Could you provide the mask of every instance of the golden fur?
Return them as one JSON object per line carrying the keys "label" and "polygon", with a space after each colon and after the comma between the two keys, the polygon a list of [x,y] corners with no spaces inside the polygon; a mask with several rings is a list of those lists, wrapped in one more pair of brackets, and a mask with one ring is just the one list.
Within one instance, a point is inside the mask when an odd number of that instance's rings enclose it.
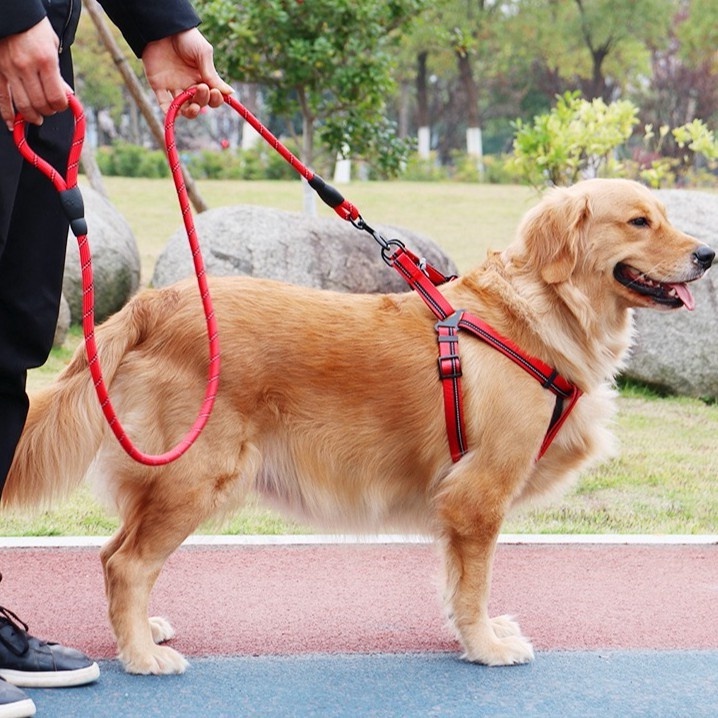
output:
{"label": "golden fur", "polygon": [[[355,295],[324,292],[259,279],[218,277],[210,284],[221,333],[223,371],[214,412],[199,440],[181,459],[165,467],[149,468],[128,459],[105,424],[81,349],[53,385],[34,396],[3,499],[9,506],[33,506],[67,494],[89,473],[112,500],[122,519],[121,528],[101,551],[110,618],[125,668],[137,673],[173,673],[185,670],[185,658],[163,643],[173,632],[166,620],[147,617],[149,594],[165,560],[201,522],[233,512],[251,489],[285,511],[322,526],[348,531],[407,530],[435,535],[445,558],[447,606],[468,660],[493,665],[523,663],[533,658],[532,648],[513,619],[489,617],[487,610],[493,550],[504,518],[513,505],[555,489],[610,448],[609,422],[613,413],[613,381],[632,340],[631,308],[656,305],[649,295],[634,292],[613,277],[616,264],[625,263],[657,281],[675,283],[696,280],[704,271],[693,255],[703,244],[671,227],[661,206],[647,189],[626,180],[593,180],[552,192],[525,216],[513,245],[441,290],[452,304],[481,317],[529,353],[547,362],[585,392],[544,458],[535,460],[553,410],[554,396],[504,356],[467,334],[460,337],[469,454],[456,464],[449,456],[438,371],[434,318],[417,294]],[[203,399],[207,369],[206,327],[193,281],[141,293],[96,332],[101,361],[114,404],[128,433],[144,451],[162,453],[182,437]]]}

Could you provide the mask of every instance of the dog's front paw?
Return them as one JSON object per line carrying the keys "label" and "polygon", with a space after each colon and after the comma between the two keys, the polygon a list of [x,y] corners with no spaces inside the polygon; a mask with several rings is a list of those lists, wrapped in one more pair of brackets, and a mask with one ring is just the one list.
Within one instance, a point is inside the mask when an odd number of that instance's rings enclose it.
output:
{"label": "dog's front paw", "polygon": [[155,644],[160,644],[171,639],[175,636],[175,632],[169,621],[165,618],[156,616],[149,618],[149,622],[153,640]]}
{"label": "dog's front paw", "polygon": [[532,661],[534,657],[534,652],[531,643],[523,636],[517,623],[508,616],[501,616],[490,620],[487,630],[481,631],[480,636],[471,641],[471,645],[467,646],[463,658],[469,661],[491,666],[498,666],[522,664]]}
{"label": "dog's front paw", "polygon": [[184,673],[189,664],[182,654],[171,648],[164,646],[153,646],[151,650],[144,652],[137,652],[127,651],[121,652],[119,657],[128,673],[148,675],[180,674]]}

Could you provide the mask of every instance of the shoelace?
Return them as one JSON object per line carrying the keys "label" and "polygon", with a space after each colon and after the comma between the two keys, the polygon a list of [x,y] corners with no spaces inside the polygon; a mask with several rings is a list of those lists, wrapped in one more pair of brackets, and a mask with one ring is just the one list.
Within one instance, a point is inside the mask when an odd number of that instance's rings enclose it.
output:
{"label": "shoelace", "polygon": [[14,630],[14,636],[17,636],[20,640],[15,642],[20,644],[21,648],[6,638],[0,633],[0,642],[10,651],[19,657],[25,654],[29,648],[28,632],[29,628],[27,624],[18,617],[15,613],[0,605],[0,624],[6,622],[12,626]]}

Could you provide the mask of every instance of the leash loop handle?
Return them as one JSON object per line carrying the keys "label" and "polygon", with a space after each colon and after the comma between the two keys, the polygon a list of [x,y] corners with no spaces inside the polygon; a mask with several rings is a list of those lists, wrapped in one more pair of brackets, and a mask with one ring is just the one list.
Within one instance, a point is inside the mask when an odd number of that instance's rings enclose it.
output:
{"label": "leash loop handle", "polygon": [[15,116],[13,128],[13,138],[18,149],[24,159],[48,177],[59,193],[77,185],[81,154],[85,136],[86,121],[82,105],[74,94],[68,93],[67,97],[70,109],[74,117],[74,127],[72,143],[68,157],[67,169],[64,178],[52,165],[37,154],[28,144],[25,132],[25,120],[19,113]]}
{"label": "leash loop handle", "polygon": [[[218,388],[220,361],[217,323],[212,306],[196,233],[188,233],[206,318],[210,352],[207,389],[195,423],[175,447],[162,454],[147,454],[137,448],[126,433],[113,407],[102,375],[95,335],[94,300],[94,285],[91,253],[87,237],[87,225],[84,215],[84,205],[77,181],[86,124],[84,112],[81,104],[74,94],[68,92],[68,102],[75,122],[72,142],[65,177],[28,145],[25,130],[25,121],[19,113],[15,116],[12,136],[23,158],[47,176],[58,192],[63,210],[70,222],[70,227],[77,238],[81,264],[82,290],[82,323],[88,364],[100,405],[109,425],[125,452],[135,460],[145,465],[156,466],[168,464],[182,456],[192,445],[203,429],[210,416]],[[185,215],[185,226],[189,221]]]}

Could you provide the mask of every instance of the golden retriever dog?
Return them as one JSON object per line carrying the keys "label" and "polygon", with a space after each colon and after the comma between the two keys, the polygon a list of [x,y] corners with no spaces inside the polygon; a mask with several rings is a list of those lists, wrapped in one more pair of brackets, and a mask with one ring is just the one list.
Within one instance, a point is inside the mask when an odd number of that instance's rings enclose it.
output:
{"label": "golden retriever dog", "polygon": [[[503,252],[490,253],[484,264],[440,288],[450,303],[483,319],[525,351],[549,364],[584,392],[544,456],[536,459],[554,409],[555,396],[508,358],[470,334],[460,334],[468,454],[453,463],[449,450],[437,364],[436,319],[416,292],[378,296],[341,294],[243,277],[213,279],[211,289],[221,335],[222,374],[214,412],[196,444],[174,464],[152,468],[134,462],[122,451],[100,411],[82,347],[53,384],[35,395],[3,498],[6,506],[36,506],[65,495],[88,475],[111,500],[122,525],[101,551],[110,620],[124,667],[134,673],[181,673],[187,665],[183,656],[163,643],[174,634],[167,620],[148,616],[149,594],[167,557],[204,521],[221,518],[236,509],[251,490],[291,515],[328,529],[361,532],[394,530],[431,533],[436,539],[445,563],[445,600],[467,660],[495,666],[530,662],[534,650],[513,619],[488,616],[492,558],[504,517],[514,506],[557,488],[610,448],[615,379],[632,341],[632,308],[676,309],[694,304],[686,284],[701,277],[714,259],[713,249],[672,227],[661,204],[648,189],[627,180],[588,180],[570,188],[553,190],[523,219],[514,242]],[[102,367],[116,408],[129,435],[144,451],[163,453],[182,438],[204,397],[208,361],[204,319],[195,283],[187,281],[165,289],[144,291],[97,330]]]}

